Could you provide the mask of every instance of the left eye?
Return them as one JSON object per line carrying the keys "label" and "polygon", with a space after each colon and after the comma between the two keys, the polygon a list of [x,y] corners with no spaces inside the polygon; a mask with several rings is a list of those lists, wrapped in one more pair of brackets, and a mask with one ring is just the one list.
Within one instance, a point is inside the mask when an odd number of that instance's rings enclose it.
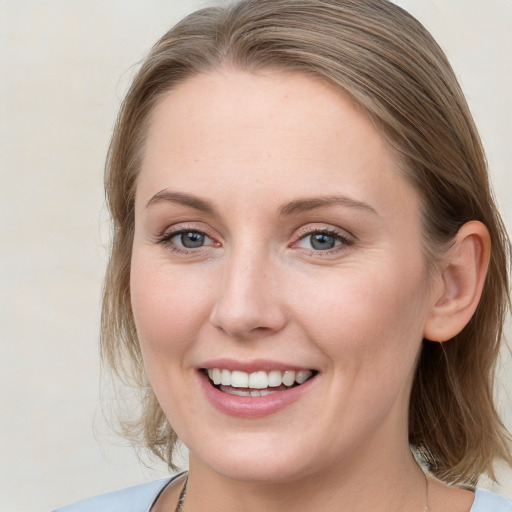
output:
{"label": "left eye", "polygon": [[312,249],[316,251],[325,251],[333,249],[341,244],[343,239],[340,235],[334,234],[327,232],[316,232],[308,235],[300,239],[297,244],[300,248]]}

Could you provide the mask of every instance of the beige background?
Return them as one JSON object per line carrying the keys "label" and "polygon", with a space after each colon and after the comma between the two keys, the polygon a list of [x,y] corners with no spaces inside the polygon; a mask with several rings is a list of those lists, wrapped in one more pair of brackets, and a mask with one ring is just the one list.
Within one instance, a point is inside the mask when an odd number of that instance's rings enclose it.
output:
{"label": "beige background", "polygon": [[[108,225],[103,204],[102,167],[116,111],[137,62],[167,27],[205,2],[169,0],[0,0],[0,377],[0,510],[8,512],[43,511],[76,499],[167,475],[162,464],[150,470],[139,463],[133,450],[106,429],[99,404],[100,377],[97,343],[101,283],[108,239]],[[398,2],[421,20],[445,48],[461,80],[486,146],[499,202],[508,224],[512,227],[512,138],[512,0],[403,0]],[[507,423],[512,424],[512,385],[510,355],[504,355],[500,401]],[[502,490],[512,496],[512,475],[505,473]],[[105,409],[111,405],[106,394]]]}

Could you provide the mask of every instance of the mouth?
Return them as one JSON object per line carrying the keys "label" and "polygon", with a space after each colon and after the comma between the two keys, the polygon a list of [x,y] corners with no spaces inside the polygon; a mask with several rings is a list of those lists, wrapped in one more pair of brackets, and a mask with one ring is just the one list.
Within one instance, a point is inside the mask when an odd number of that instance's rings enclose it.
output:
{"label": "mouth", "polygon": [[203,368],[202,370],[207,377],[211,385],[220,391],[227,394],[244,397],[258,397],[271,395],[297,387],[302,385],[316,375],[318,371],[312,370],[287,370],[257,371],[250,373],[238,370],[231,371],[227,369],[219,368]]}

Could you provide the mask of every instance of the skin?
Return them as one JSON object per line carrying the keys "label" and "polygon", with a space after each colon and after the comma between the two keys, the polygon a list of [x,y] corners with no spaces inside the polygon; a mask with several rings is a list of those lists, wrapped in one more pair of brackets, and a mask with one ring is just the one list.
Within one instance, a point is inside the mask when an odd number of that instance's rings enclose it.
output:
{"label": "skin", "polygon": [[[209,510],[311,510],[311,495],[318,511],[422,511],[425,504],[425,480],[409,451],[407,431],[408,402],[415,366],[423,337],[439,326],[447,279],[427,274],[422,245],[419,195],[397,170],[398,158],[373,125],[349,100],[333,89],[312,78],[272,71],[256,75],[227,69],[190,78],[162,99],[151,118],[136,196],[136,218],[131,277],[132,306],[147,372],[152,386],[169,421],[190,452],[189,488],[185,511]],[[316,370],[318,374],[299,400],[272,415],[251,419],[229,416],[212,407],[201,387],[198,368],[207,360],[226,357],[240,361],[265,359]],[[429,510],[468,511],[473,494],[430,481]],[[164,491],[154,510],[174,510],[180,482]],[[180,231],[206,234],[204,246],[184,250]],[[319,250],[312,246],[311,232],[324,231],[335,240],[333,249]],[[306,209],[304,200],[336,196],[343,200]],[[477,244],[468,242],[474,259],[483,259]],[[208,211],[189,200],[208,202]],[[301,201],[302,208],[285,207]],[[464,240],[476,240],[473,231]]]}

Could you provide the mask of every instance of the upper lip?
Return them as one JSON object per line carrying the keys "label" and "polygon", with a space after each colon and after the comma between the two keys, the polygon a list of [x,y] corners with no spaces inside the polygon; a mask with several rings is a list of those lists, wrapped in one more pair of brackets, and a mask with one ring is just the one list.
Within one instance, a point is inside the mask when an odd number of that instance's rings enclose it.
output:
{"label": "upper lip", "polygon": [[294,364],[275,361],[264,359],[256,359],[248,361],[238,360],[227,358],[220,358],[206,361],[197,366],[200,369],[215,369],[213,368],[225,369],[231,371],[243,371],[247,373],[251,373],[259,371],[265,371],[267,372],[275,370],[281,371],[292,370],[296,371],[313,370],[313,368]]}

